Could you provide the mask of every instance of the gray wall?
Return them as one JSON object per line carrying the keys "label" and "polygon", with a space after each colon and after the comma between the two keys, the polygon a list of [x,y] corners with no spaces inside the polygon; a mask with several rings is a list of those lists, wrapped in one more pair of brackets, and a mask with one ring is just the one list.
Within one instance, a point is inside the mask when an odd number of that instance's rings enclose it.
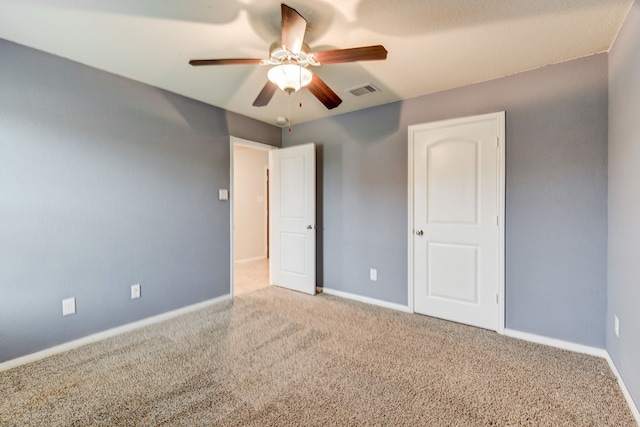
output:
{"label": "gray wall", "polygon": [[[0,362],[108,328],[227,293],[229,277],[229,205],[217,200],[217,189],[229,186],[229,135],[278,145],[281,137],[286,146],[315,140],[319,145],[319,285],[400,304],[407,304],[407,125],[503,110],[507,111],[507,328],[604,348],[606,319],[607,56],[598,55],[484,83],[295,126],[291,133],[169,93],[0,40],[0,270]],[[78,315],[62,318],[60,299],[70,296],[78,298]],[[141,282],[143,299],[129,301],[129,284]],[[379,282],[368,281],[368,268],[378,268]],[[632,313],[623,316],[623,329],[633,327]],[[619,301],[631,300],[623,291]]]}
{"label": "gray wall", "polygon": [[[24,47],[0,39],[0,362],[83,336],[228,293],[229,289],[229,202],[217,201],[217,189],[229,187],[229,135],[280,145],[280,129],[188,99]],[[77,298],[77,315],[62,318],[61,299],[72,296]],[[134,283],[142,284],[142,299],[130,301],[129,286]]]}
{"label": "gray wall", "polygon": [[[609,264],[608,312],[607,321],[607,348],[613,360],[637,406],[640,406],[640,211],[640,9],[640,3],[636,0],[609,56],[609,252],[608,256]],[[620,321],[620,338],[615,337],[612,320],[616,314]]]}
{"label": "gray wall", "polygon": [[[492,81],[295,126],[292,132],[283,131],[283,147],[311,141],[319,143],[319,252],[318,283],[329,288],[399,304],[407,304],[407,127],[413,124],[506,110],[506,308],[506,326],[512,329],[601,348],[605,347],[607,210],[607,56],[603,54],[564,63]],[[378,268],[378,282],[369,282],[369,267]]]}

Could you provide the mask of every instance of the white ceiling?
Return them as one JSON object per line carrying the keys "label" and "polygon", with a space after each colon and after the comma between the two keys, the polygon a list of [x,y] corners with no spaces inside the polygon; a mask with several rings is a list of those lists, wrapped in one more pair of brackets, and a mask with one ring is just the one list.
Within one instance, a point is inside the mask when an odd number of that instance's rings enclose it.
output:
{"label": "white ceiling", "polygon": [[[321,66],[313,69],[344,101],[339,107],[329,111],[306,90],[291,96],[292,119],[294,124],[496,78],[609,50],[634,0],[287,0],[309,22],[305,42],[314,50],[320,50],[382,44],[389,52],[387,60]],[[0,0],[0,37],[183,95],[275,125],[277,116],[287,116],[287,94],[278,91],[267,107],[253,107],[252,103],[266,81],[267,67],[255,65],[192,67],[187,61],[194,58],[267,58],[269,45],[280,38],[280,2],[275,0]],[[347,90],[364,83],[372,83],[383,91],[359,97],[352,96]]]}

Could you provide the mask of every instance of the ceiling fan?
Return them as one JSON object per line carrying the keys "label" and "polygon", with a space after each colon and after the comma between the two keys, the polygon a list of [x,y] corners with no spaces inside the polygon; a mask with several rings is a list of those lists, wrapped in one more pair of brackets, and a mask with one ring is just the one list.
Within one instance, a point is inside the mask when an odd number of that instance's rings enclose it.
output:
{"label": "ceiling fan", "polygon": [[381,45],[321,51],[311,51],[308,45],[304,43],[307,21],[294,9],[281,3],[282,18],[281,27],[281,41],[274,42],[270,47],[268,59],[253,59],[249,58],[227,59],[193,59],[188,62],[193,66],[216,65],[251,64],[269,65],[273,67],[268,72],[268,80],[252,105],[260,108],[268,104],[278,88],[290,94],[306,87],[328,109],[332,109],[341,104],[342,100],[329,86],[314,73],[309,70],[309,66],[371,60],[384,60],[387,56],[387,50]]}

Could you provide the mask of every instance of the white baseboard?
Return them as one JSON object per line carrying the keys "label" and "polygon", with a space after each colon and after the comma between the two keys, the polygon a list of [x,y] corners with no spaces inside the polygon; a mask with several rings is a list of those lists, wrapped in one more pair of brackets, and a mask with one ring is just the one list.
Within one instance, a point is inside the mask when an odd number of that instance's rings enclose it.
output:
{"label": "white baseboard", "polygon": [[635,419],[636,423],[640,426],[640,413],[615,365],[608,352],[604,349],[582,345],[561,340],[513,330],[509,329],[505,329],[504,334],[511,337],[558,348],[571,351],[590,355],[604,358],[607,362],[618,381],[620,388]]}
{"label": "white baseboard", "polygon": [[264,256],[261,256],[249,258],[235,260],[235,262],[236,264],[240,264],[252,262],[256,261],[265,260],[267,259],[266,255],[262,255]]}
{"label": "white baseboard", "polygon": [[386,308],[392,309],[404,312],[411,313],[408,306],[394,303],[358,295],[345,292],[325,287],[319,288],[323,293],[357,301]]}
{"label": "white baseboard", "polygon": [[638,426],[640,426],[640,413],[623,380],[617,368],[608,352],[605,358],[607,361],[612,371],[617,378],[619,385],[624,396],[628,404]]}
{"label": "white baseboard", "polygon": [[[232,295],[228,294],[216,298],[191,305],[110,329],[24,356],[0,363],[0,372],[7,370],[92,343],[109,338],[150,325],[164,321],[232,299]],[[640,427],[640,413],[616,367],[608,352],[604,349],[579,344],[510,329],[504,329],[504,335],[514,338],[576,352],[604,358],[607,362],[617,379],[622,392],[637,423]],[[376,299],[349,293],[329,288],[318,288],[318,291],[343,298],[410,313],[409,307]]]}
{"label": "white baseboard", "polygon": [[231,299],[231,295],[227,294],[219,297],[184,307],[147,318],[117,327],[113,328],[71,341],[30,354],[7,361],[0,364],[0,372],[43,359],[47,357],[68,351],[82,346],[109,338],[150,325],[164,321],[226,301]]}
{"label": "white baseboard", "polygon": [[[622,392],[635,419],[640,427],[640,414],[633,400],[608,352],[604,349],[565,341],[510,329],[504,329],[504,335],[514,338],[575,352],[603,358],[607,361],[612,371],[618,380]],[[412,312],[409,307],[384,301],[362,296],[325,287],[323,288],[317,288],[318,292],[323,292],[327,294],[396,310],[404,312]]]}
{"label": "white baseboard", "polygon": [[519,331],[510,329],[504,329],[504,335],[514,338],[549,346],[571,351],[595,356],[605,358],[609,355],[606,350],[601,348],[593,347],[561,340],[538,335]]}

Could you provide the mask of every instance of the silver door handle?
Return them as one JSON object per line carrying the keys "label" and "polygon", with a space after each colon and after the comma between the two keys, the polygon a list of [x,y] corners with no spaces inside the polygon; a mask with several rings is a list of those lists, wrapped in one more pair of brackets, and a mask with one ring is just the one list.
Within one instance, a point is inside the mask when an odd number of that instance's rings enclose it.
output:
{"label": "silver door handle", "polygon": [[423,230],[419,229],[417,230],[416,231],[416,235],[421,236],[424,234]]}

